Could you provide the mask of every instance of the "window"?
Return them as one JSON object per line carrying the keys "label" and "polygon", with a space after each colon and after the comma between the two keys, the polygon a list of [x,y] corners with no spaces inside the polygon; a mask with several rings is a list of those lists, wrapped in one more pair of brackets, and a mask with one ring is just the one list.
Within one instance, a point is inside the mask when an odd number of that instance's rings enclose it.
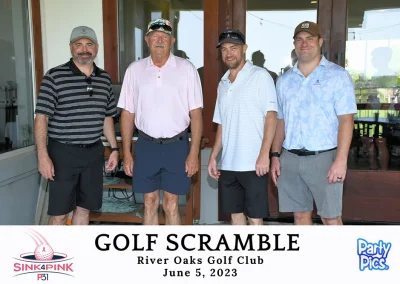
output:
{"label": "window", "polygon": [[154,1],[148,0],[121,0],[118,2],[119,36],[119,45],[120,49],[119,56],[119,78],[122,82],[126,70],[130,63],[149,56],[148,49],[144,37],[147,30],[147,26],[150,21],[162,17],[168,19],[174,27],[173,35],[177,39],[172,51],[177,56],[183,57],[191,61],[197,67],[202,79],[203,55],[204,20],[203,5],[203,1],[179,0],[173,0],[169,1],[165,0]]}
{"label": "window", "polygon": [[293,33],[297,25],[303,21],[312,21],[317,22],[317,5],[310,2],[300,1],[285,2],[280,5],[274,2],[249,0],[247,2],[246,25],[246,41],[248,45],[247,53],[247,57],[253,64],[264,68],[268,70],[274,80],[295,64],[296,60],[296,56],[294,52],[293,37]]}
{"label": "window", "polygon": [[351,0],[348,6],[348,26],[346,48],[345,66],[354,81],[358,112],[355,118],[355,127],[348,165],[350,169],[373,170],[400,170],[400,51],[400,36],[399,29],[400,7],[398,1],[388,1],[385,9],[381,9],[379,2],[369,3],[359,0]]}
{"label": "window", "polygon": [[28,5],[27,1],[23,0],[14,0],[12,1],[3,1],[0,8],[0,26],[4,28],[0,28],[0,153],[20,148],[29,146],[34,144],[33,133],[33,98],[32,77],[31,52]]}

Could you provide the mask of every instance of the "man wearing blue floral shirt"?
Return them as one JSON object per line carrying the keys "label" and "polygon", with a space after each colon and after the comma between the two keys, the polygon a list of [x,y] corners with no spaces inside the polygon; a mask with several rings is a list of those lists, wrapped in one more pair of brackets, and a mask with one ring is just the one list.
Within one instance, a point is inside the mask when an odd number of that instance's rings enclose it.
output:
{"label": "man wearing blue floral shirt", "polygon": [[315,23],[307,21],[299,24],[296,28],[294,34],[294,44],[298,61],[295,66],[280,77],[277,83],[278,113],[278,124],[272,147],[272,164],[271,168],[272,178],[278,188],[280,212],[294,212],[295,225],[312,225],[312,219],[313,201],[315,201],[319,216],[325,225],[341,225],[343,183],[346,176],[348,153],[352,139],[354,116],[357,110],[353,84],[350,76],[345,69],[327,60],[321,53],[321,49],[323,42],[319,26]]}

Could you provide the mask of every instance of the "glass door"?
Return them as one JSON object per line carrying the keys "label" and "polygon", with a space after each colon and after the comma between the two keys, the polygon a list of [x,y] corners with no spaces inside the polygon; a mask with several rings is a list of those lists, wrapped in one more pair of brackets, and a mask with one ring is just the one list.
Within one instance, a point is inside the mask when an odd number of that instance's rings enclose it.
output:
{"label": "glass door", "polygon": [[294,52],[293,37],[293,33],[297,25],[304,21],[310,21],[317,22],[317,1],[280,1],[279,3],[272,1],[247,0],[246,25],[246,40],[248,45],[247,58],[254,64],[268,70],[271,76],[275,79],[293,66],[296,61],[296,56]]}
{"label": "glass door", "polygon": [[348,0],[347,39],[346,44],[345,67],[352,77],[355,87],[358,110],[355,120],[354,136],[348,164],[349,169],[395,171],[400,170],[400,50],[400,3],[394,0],[390,1],[376,1]]}

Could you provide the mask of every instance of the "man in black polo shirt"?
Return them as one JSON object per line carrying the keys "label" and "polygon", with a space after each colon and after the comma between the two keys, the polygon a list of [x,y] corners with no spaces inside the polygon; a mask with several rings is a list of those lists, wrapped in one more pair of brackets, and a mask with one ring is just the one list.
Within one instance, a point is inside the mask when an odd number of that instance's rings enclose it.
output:
{"label": "man in black polo shirt", "polygon": [[110,76],[103,70],[98,67],[93,63],[98,51],[98,44],[95,32],[90,27],[80,26],[72,31],[70,39],[71,60],[63,65],[50,69],[45,75],[41,84],[36,108],[35,129],[35,137],[38,154],[38,168],[43,177],[50,180],[48,215],[51,215],[49,225],[65,225],[69,212],[74,211],[72,225],[88,225],[90,211],[100,209],[102,205],[103,179],[104,147],[100,139],[103,132],[112,148],[112,153],[106,166],[107,170],[112,170],[116,167],[118,160],[118,150],[115,135],[113,117],[116,113],[116,106],[112,89]]}

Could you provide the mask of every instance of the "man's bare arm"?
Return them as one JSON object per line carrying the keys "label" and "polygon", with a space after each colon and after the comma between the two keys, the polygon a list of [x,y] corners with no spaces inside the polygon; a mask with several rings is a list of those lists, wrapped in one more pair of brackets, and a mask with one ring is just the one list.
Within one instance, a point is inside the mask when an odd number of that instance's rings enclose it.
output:
{"label": "man's bare arm", "polygon": [[275,135],[272,144],[272,152],[277,152],[281,153],[282,149],[283,142],[285,137],[285,127],[284,120],[282,119],[277,119],[277,125]]}
{"label": "man's bare arm", "polygon": [[261,154],[269,156],[269,152],[271,148],[272,142],[273,142],[277,126],[277,113],[274,111],[268,111],[267,114],[265,121],[264,128],[264,134],[262,144],[260,151],[260,156]]}
{"label": "man's bare arm", "polygon": [[191,111],[190,110],[191,122],[191,140],[190,153],[193,153],[194,155],[198,155],[200,150],[200,146],[203,128],[202,108],[198,108]]}
{"label": "man's bare arm", "polygon": [[104,135],[109,143],[110,143],[111,148],[115,148],[117,147],[117,143],[115,133],[114,122],[113,117],[109,116],[105,118],[104,123],[104,127],[103,131]]}
{"label": "man's bare arm", "polygon": [[121,135],[122,139],[123,151],[124,156],[126,155],[130,155],[131,151],[131,146],[134,129],[134,126],[135,114],[128,111],[124,109],[121,114]]}
{"label": "man's bare arm", "polygon": [[36,114],[34,126],[34,131],[35,139],[38,155],[39,157],[43,157],[48,156],[47,145],[48,125],[48,116],[41,114]]}

